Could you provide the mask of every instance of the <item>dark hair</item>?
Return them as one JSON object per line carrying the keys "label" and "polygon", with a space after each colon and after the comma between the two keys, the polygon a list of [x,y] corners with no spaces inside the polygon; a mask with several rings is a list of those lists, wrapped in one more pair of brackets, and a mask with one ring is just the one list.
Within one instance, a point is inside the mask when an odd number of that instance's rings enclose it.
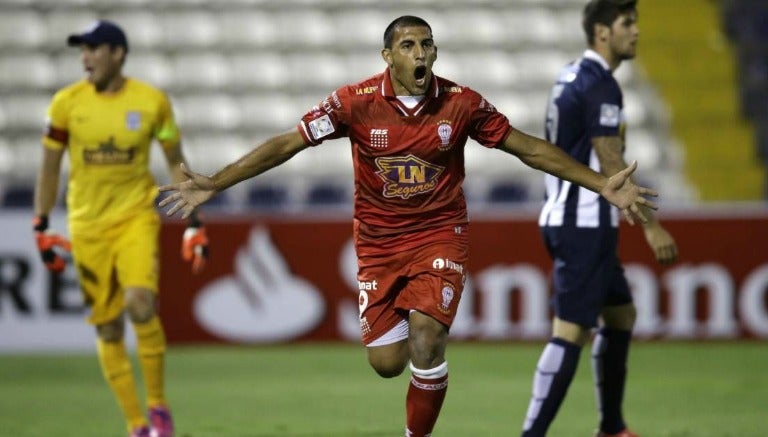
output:
{"label": "dark hair", "polygon": [[423,19],[419,17],[406,15],[398,18],[391,22],[387,27],[384,33],[383,39],[384,47],[391,49],[394,37],[395,29],[398,27],[421,26],[426,27],[432,32],[431,26]]}
{"label": "dark hair", "polygon": [[594,44],[594,28],[595,24],[603,24],[609,26],[614,22],[619,15],[635,9],[639,0],[590,0],[584,8],[583,15],[582,26],[587,37],[587,41],[590,46]]}

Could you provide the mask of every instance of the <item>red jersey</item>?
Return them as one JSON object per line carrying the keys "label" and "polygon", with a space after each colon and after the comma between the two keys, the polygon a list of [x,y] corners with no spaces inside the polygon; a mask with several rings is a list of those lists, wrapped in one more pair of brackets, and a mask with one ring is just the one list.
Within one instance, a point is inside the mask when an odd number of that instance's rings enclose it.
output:
{"label": "red jersey", "polygon": [[297,128],[308,144],[317,145],[328,139],[349,137],[351,142],[355,182],[354,209],[355,229],[360,236],[375,237],[401,235],[405,232],[467,223],[467,209],[462,187],[464,176],[464,147],[469,137],[486,147],[492,148],[504,141],[510,129],[509,121],[477,92],[434,75],[428,93],[413,109],[406,108],[394,94],[388,70],[359,83],[339,88],[304,116]]}

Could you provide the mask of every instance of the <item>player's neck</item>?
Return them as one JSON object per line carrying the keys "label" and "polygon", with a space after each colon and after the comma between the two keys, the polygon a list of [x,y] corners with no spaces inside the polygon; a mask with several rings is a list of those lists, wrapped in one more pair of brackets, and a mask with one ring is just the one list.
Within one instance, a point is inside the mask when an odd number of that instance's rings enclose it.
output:
{"label": "player's neck", "polygon": [[614,72],[621,65],[622,59],[614,54],[607,46],[596,45],[590,48],[600,55],[605,61],[608,64],[610,71]]}
{"label": "player's neck", "polygon": [[122,74],[118,74],[101,86],[96,85],[96,91],[100,93],[111,94],[119,92],[123,87],[127,79]]}

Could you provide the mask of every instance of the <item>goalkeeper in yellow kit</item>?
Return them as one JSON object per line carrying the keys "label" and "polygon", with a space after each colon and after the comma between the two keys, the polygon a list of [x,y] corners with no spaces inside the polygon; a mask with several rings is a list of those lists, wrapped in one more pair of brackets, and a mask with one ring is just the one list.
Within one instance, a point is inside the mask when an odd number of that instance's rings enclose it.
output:
{"label": "goalkeeper in yellow kit", "polygon": [[[62,159],[66,151],[69,157],[67,196],[68,220],[73,257],[85,301],[91,309],[88,321],[96,327],[98,356],[104,376],[112,390],[123,413],[131,437],[173,437],[173,423],[164,391],[165,336],[157,311],[160,218],[153,204],[158,192],[149,168],[150,148],[154,138],[161,144],[173,181],[185,180],[179,165],[184,162],[179,135],[169,100],[164,93],[149,85],[123,75],[122,70],[128,51],[128,43],[123,31],[113,22],[99,21],[82,33],[69,36],[68,45],[81,47],[81,60],[88,77],[57,91],[49,106],[47,126],[43,139],[44,153],[36,185],[34,229],[36,240],[46,267],[55,272],[63,270],[66,264],[57,251],[70,249],[69,242],[48,229],[48,214],[55,205]],[[201,270],[207,256],[207,239],[201,223],[194,217],[184,235],[183,256],[193,262],[193,271]],[[145,387],[147,416],[140,402],[124,340],[125,314],[133,325],[137,338],[137,352]]]}

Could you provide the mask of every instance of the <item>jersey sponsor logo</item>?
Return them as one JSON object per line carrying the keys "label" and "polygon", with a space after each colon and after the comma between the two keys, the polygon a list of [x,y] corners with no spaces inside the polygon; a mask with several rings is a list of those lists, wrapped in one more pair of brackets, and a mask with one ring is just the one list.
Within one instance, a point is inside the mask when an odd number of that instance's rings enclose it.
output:
{"label": "jersey sponsor logo", "polygon": [[439,177],[443,172],[445,168],[430,163],[412,155],[402,157],[378,157],[375,162],[379,169],[377,173],[385,182],[383,189],[383,196],[387,198],[399,197],[405,199],[433,191],[439,182]]}
{"label": "jersey sponsor logo", "polygon": [[110,137],[108,141],[104,143],[100,143],[97,149],[85,149],[83,152],[83,159],[86,164],[93,165],[109,165],[128,164],[133,162],[138,146],[133,146],[126,149],[121,149],[116,146],[114,142],[114,137]]}
{"label": "jersey sponsor logo", "polygon": [[463,275],[464,273],[464,267],[462,264],[446,259],[441,258],[437,258],[433,260],[432,266],[436,269],[441,270],[447,268],[455,271]]}
{"label": "jersey sponsor logo", "polygon": [[378,290],[378,284],[377,280],[372,280],[374,281],[358,281],[359,290],[361,291],[365,291]]}
{"label": "jersey sponsor logo", "polygon": [[383,149],[388,147],[388,129],[382,129],[372,128],[370,131],[370,146],[373,148]]}
{"label": "jersey sponsor logo", "polygon": [[326,114],[322,116],[313,120],[308,123],[308,127],[312,133],[313,139],[318,140],[334,132],[335,129],[329,115]]}
{"label": "jersey sponsor logo", "polygon": [[378,88],[378,86],[368,86],[370,87],[358,88],[354,91],[356,95],[360,95],[371,94],[375,92]]}
{"label": "jersey sponsor logo", "polygon": [[442,302],[437,305],[437,309],[442,313],[447,315],[451,313],[450,306],[454,298],[455,294],[454,288],[451,284],[447,283],[443,283],[443,287],[441,291]]}
{"label": "jersey sponsor logo", "polygon": [[141,123],[141,116],[140,112],[136,111],[128,111],[126,114],[126,128],[131,131],[135,131],[140,129]]}
{"label": "jersey sponsor logo", "polygon": [[438,147],[439,150],[444,151],[448,150],[452,147],[452,143],[450,141],[452,132],[451,121],[447,120],[439,120],[437,128],[437,133],[440,139],[440,144]]}
{"label": "jersey sponsor logo", "polygon": [[457,86],[452,86],[448,87],[442,87],[441,90],[442,92],[451,93],[462,93],[463,91],[463,89],[461,87]]}
{"label": "jersey sponsor logo", "polygon": [[612,127],[618,127],[621,119],[620,114],[620,109],[618,105],[612,104],[602,103],[600,109],[600,117],[599,122],[601,126]]}

